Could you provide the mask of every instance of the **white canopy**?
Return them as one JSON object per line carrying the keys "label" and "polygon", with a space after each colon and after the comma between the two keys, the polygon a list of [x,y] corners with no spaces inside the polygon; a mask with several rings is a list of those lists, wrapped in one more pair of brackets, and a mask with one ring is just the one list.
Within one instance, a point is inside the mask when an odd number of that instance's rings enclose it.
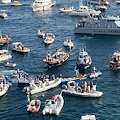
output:
{"label": "white canopy", "polygon": [[20,42],[16,42],[12,44],[15,45],[21,44],[22,46],[22,43]]}

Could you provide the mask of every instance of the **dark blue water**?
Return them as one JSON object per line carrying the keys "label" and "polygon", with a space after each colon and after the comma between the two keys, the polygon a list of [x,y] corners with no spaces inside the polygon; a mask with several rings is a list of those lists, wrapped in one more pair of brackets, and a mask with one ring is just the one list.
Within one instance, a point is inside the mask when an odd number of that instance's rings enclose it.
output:
{"label": "dark blue water", "polygon": [[[65,102],[64,106],[59,116],[50,115],[43,116],[41,112],[44,106],[45,100],[49,98],[53,95],[60,93],[60,87],[41,93],[36,94],[31,96],[31,100],[34,99],[41,99],[42,103],[40,111],[36,114],[28,114],[26,110],[28,102],[27,101],[27,95],[21,91],[23,87],[18,86],[16,78],[14,79],[13,86],[12,85],[6,95],[0,98],[0,120],[36,120],[40,119],[45,120],[79,120],[81,116],[86,113],[91,114],[95,114],[98,120],[120,120],[120,102],[119,104],[120,96],[120,70],[114,71],[110,70],[109,65],[110,57],[112,56],[113,52],[119,50],[120,46],[120,36],[98,36],[84,35],[74,34],[74,30],[75,24],[79,19],[79,17],[73,17],[68,14],[62,13],[59,12],[59,8],[63,5],[67,5],[69,6],[73,5],[76,8],[80,7],[78,6],[79,0],[57,0],[55,6],[51,10],[42,12],[33,13],[30,5],[35,1],[31,0],[22,0],[18,2],[23,3],[23,6],[17,7],[11,7],[10,5],[6,5],[0,4],[0,9],[5,10],[8,15],[8,19],[6,20],[0,19],[0,29],[2,34],[8,34],[11,36],[12,40],[11,44],[9,45],[9,49],[13,57],[12,57],[11,61],[17,64],[16,68],[13,69],[9,68],[5,68],[2,64],[0,67],[0,72],[6,75],[10,75],[18,69],[22,69],[27,72],[32,76],[43,73],[48,74],[52,74],[54,73],[57,77],[61,72],[63,75],[63,77],[73,77],[75,74],[74,70],[77,56],[81,45],[85,45],[89,54],[92,58],[92,64],[91,68],[85,71],[79,71],[83,73],[87,73],[91,72],[92,67],[94,66],[98,69],[103,73],[102,77],[94,81],[98,83],[97,90],[104,92],[104,95],[100,98],[94,99],[74,97],[72,96],[63,95]],[[60,66],[54,68],[48,69],[46,64],[42,61],[45,57],[46,51],[51,51],[55,52],[55,48],[59,48],[62,47],[64,51],[68,51],[63,47],[63,41],[69,37],[71,38],[75,45],[71,52],[69,51],[70,55],[69,59],[65,63]],[[45,33],[50,32],[54,33],[56,37],[54,43],[46,47],[42,39],[37,36],[37,29],[42,29]],[[21,54],[11,51],[12,47],[12,42],[22,41],[23,45],[31,49],[30,53],[26,54]],[[119,15],[120,6],[116,5],[116,1],[112,1],[106,12],[106,14],[117,16]],[[8,48],[8,46],[4,46],[0,48]],[[86,80],[89,81],[89,79]],[[44,95],[44,97],[41,96]]]}

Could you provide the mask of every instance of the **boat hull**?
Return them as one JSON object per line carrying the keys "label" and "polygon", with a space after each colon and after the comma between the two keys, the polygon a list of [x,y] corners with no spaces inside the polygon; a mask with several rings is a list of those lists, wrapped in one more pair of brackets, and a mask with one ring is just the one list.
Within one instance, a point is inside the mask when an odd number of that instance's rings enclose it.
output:
{"label": "boat hull", "polygon": [[7,84],[5,84],[3,91],[0,91],[0,96],[1,96],[5,95],[9,88],[9,85]]}

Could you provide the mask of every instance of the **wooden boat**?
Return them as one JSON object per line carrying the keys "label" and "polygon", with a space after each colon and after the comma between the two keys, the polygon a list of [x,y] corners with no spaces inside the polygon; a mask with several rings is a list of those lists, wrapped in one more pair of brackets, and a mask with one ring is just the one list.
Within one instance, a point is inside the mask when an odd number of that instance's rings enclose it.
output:
{"label": "wooden boat", "polygon": [[10,5],[13,6],[22,6],[21,2],[20,4],[19,1],[13,1],[15,2]]}
{"label": "wooden boat", "polygon": [[[75,88],[75,84],[76,86],[75,81],[70,81],[67,83],[67,85],[68,86],[64,85],[64,89],[62,89],[62,92],[69,95],[77,96],[82,97],[86,97],[91,98],[89,97],[94,98],[100,97],[104,94],[102,93],[104,92],[96,91],[92,92],[94,91],[86,92],[81,92],[81,89],[78,85],[78,89],[76,92]],[[79,92],[79,90],[80,90],[80,91]]]}
{"label": "wooden boat", "polygon": [[64,100],[62,96],[63,95],[57,95],[50,97],[53,99],[49,99],[45,101],[45,106],[42,112],[43,115],[48,114],[52,114],[59,115],[61,110],[62,110],[64,104]]}
{"label": "wooden boat", "polygon": [[29,94],[29,93],[32,94],[33,94],[45,91],[53,88],[58,86],[61,82],[61,78],[57,78],[54,80],[49,81],[49,80],[46,82],[42,83],[42,80],[40,84],[30,83],[30,86],[24,87],[22,91],[25,92]]}
{"label": "wooden boat", "polygon": [[2,45],[7,44],[11,42],[11,36],[10,38],[7,34],[6,37],[3,38],[1,34],[0,36],[0,45]]}
{"label": "wooden boat", "polygon": [[57,49],[56,53],[52,55],[50,54],[52,53],[48,53],[46,56],[46,60],[45,58],[43,61],[48,64],[49,67],[56,66],[60,65],[64,62],[69,58],[69,54],[65,52],[60,52],[61,49]]}
{"label": "wooden boat", "polygon": [[28,112],[32,113],[36,113],[40,110],[41,102],[40,100],[32,100],[29,105],[26,106],[28,107],[27,110]]}
{"label": "wooden boat", "polygon": [[15,67],[16,65],[17,64],[13,63],[8,62],[3,65],[6,67]]}
{"label": "wooden boat", "polygon": [[90,115],[86,114],[80,117],[82,118],[79,120],[97,120],[95,116],[96,115]]}
{"label": "wooden boat", "polygon": [[11,49],[14,51],[23,53],[27,53],[31,50],[30,49],[23,46],[21,42],[16,42],[12,44],[15,46]]}

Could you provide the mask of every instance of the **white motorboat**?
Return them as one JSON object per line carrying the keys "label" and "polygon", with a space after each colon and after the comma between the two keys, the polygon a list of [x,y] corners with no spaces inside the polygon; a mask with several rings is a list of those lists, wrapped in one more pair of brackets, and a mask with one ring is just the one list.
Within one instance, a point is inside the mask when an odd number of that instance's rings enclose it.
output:
{"label": "white motorboat", "polygon": [[[84,97],[89,97],[87,98],[91,97],[95,98],[100,97],[103,95],[103,92],[98,91],[94,91],[93,93],[93,91],[89,92],[81,92],[81,89],[78,85],[78,89],[76,92],[75,87],[76,84],[75,81],[70,81],[67,83],[67,87],[66,85],[63,86],[66,86],[65,89],[62,89],[62,92],[69,95],[77,96]],[[79,92],[79,90],[80,90],[80,91]]]}
{"label": "white motorboat", "polygon": [[16,67],[16,65],[17,64],[8,62],[3,65],[6,67]]}
{"label": "white motorboat", "polygon": [[11,0],[2,0],[2,3],[6,4],[11,3]]}
{"label": "white motorboat", "polygon": [[120,1],[116,1],[117,4],[120,4]]}
{"label": "white motorboat", "polygon": [[45,37],[45,33],[41,30],[38,30],[38,34],[37,32],[38,36],[39,36],[43,38]]}
{"label": "white motorboat", "polygon": [[8,16],[5,12],[1,12],[0,17],[6,19]]}
{"label": "white motorboat", "polygon": [[0,62],[7,61],[12,58],[12,55],[7,51],[9,50],[2,49],[4,50],[0,50]]}
{"label": "white motorboat", "polygon": [[66,39],[63,44],[65,47],[73,48],[74,45],[72,41],[70,40],[72,39]]}
{"label": "white motorboat", "polygon": [[61,82],[61,78],[57,78],[54,80],[50,80],[52,81],[47,80],[47,82],[42,83],[42,82],[41,80],[41,84],[37,84],[37,85],[34,83],[30,83],[30,86],[24,87],[23,92],[24,92],[28,93],[33,94],[45,91],[58,86]]}
{"label": "white motorboat", "polygon": [[40,100],[32,100],[29,105],[26,106],[28,107],[27,110],[28,112],[32,113],[36,113],[40,110],[41,102]]}
{"label": "white motorboat", "polygon": [[23,53],[27,53],[31,50],[30,49],[23,46],[21,42],[16,42],[12,44],[15,46],[11,49],[14,51]]}
{"label": "white motorboat", "polygon": [[80,1],[79,6],[79,10],[77,11],[75,10],[70,13],[71,16],[88,16],[90,14],[93,16],[99,15],[101,12],[102,11],[97,11],[92,8],[87,7],[89,6],[84,6]]}
{"label": "white motorboat", "polygon": [[35,0],[31,7],[32,7],[34,12],[38,11],[42,11],[49,10],[54,4],[55,6],[55,1],[52,2],[51,0]]}
{"label": "white motorboat", "polygon": [[55,35],[51,33],[47,33],[46,36],[46,37],[44,41],[45,44],[49,44],[53,43],[55,39]]}
{"label": "white motorboat", "polygon": [[108,8],[104,5],[99,5],[95,6],[96,11],[97,10],[104,11]]}
{"label": "white motorboat", "polygon": [[110,0],[87,0],[88,3],[94,4],[98,4],[109,5],[110,4]]}
{"label": "white motorboat", "polygon": [[43,115],[48,114],[52,114],[59,115],[61,110],[62,110],[64,104],[64,100],[62,96],[63,95],[56,95],[53,97],[52,95],[52,99],[49,99],[45,101],[45,106],[42,112]]}
{"label": "white motorboat", "polygon": [[92,62],[91,58],[88,54],[88,52],[86,52],[86,48],[81,48],[81,49],[78,56],[76,60],[77,67],[80,68],[86,69],[91,66]]}
{"label": "white motorboat", "polygon": [[90,115],[86,114],[80,117],[82,118],[79,120],[97,120],[95,116],[96,115]]}
{"label": "white motorboat", "polygon": [[63,6],[59,9],[61,13],[62,12],[71,12],[75,9],[74,8],[73,6],[69,7],[65,6]]}
{"label": "white motorboat", "polygon": [[95,72],[89,74],[88,77],[89,78],[97,78],[101,76],[102,74],[103,73],[99,71],[95,71]]}

